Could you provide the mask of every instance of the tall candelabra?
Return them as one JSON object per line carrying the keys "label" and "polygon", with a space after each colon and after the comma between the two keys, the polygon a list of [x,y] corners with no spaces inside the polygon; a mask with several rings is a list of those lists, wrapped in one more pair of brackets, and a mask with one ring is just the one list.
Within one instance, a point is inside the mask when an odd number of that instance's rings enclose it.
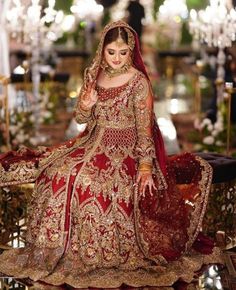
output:
{"label": "tall candelabra", "polygon": [[233,83],[231,82],[226,82],[225,85],[225,91],[226,95],[225,97],[227,101],[227,132],[226,149],[226,154],[229,155],[230,155],[230,148],[231,130],[231,114],[232,96],[235,92],[236,94],[236,88],[233,87]]}
{"label": "tall candelabra", "polygon": [[[5,120],[3,121],[5,124],[5,132],[6,146],[7,150],[10,150],[10,139],[9,120],[9,116],[8,97],[8,85],[10,81],[9,77],[8,76],[0,75],[0,93],[2,94],[3,112],[4,110],[3,115]],[[1,97],[0,100],[1,102]]]}
{"label": "tall candelabra", "polygon": [[60,24],[62,23],[64,15],[62,11],[58,11],[54,9],[55,4],[55,0],[48,0],[48,5],[45,9],[40,3],[40,0],[31,0],[31,4],[27,5],[22,4],[20,0],[13,0],[13,4],[8,11],[6,16],[7,20],[7,28],[12,38],[15,38],[19,42],[24,44],[29,47],[31,54],[31,63],[33,102],[33,112],[35,115],[36,125],[35,123],[36,133],[38,130],[40,109],[39,105],[40,97],[39,89],[40,85],[40,52],[42,48],[49,48],[50,44],[62,35],[62,30]]}
{"label": "tall candelabra", "polygon": [[210,5],[207,6],[205,10],[201,10],[197,13],[194,9],[190,11],[190,21],[189,23],[190,31],[194,36],[198,40],[206,44],[210,47],[218,47],[217,64],[218,64],[217,71],[217,77],[216,81],[217,89],[217,103],[223,101],[223,93],[224,89],[223,87],[225,72],[224,67],[226,58],[224,50],[228,47],[232,47],[232,42],[236,40],[236,10],[233,8],[229,9],[226,4],[226,0],[210,0]]}

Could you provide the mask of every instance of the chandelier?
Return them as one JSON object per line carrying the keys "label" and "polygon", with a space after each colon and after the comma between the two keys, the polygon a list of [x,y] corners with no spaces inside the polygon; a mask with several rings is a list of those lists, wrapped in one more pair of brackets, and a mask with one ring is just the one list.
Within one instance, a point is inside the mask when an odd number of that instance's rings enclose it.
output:
{"label": "chandelier", "polygon": [[48,49],[53,42],[63,35],[62,27],[64,16],[63,12],[55,10],[55,0],[48,0],[47,6],[40,5],[40,0],[31,0],[28,5],[21,3],[24,1],[18,0],[13,0],[13,4],[6,13],[6,28],[10,36],[26,46],[30,53],[30,57],[28,67],[30,66],[32,78],[32,92],[33,96],[32,101],[31,108],[36,120],[35,126],[36,135],[39,129],[40,109],[40,84],[41,80],[40,71],[40,56],[41,50]]}
{"label": "chandelier", "polygon": [[225,0],[210,0],[210,5],[207,6],[205,10],[201,10],[197,13],[193,8],[190,12],[190,30],[194,35],[197,39],[207,44],[208,46],[213,47],[223,48],[232,46],[232,42],[236,40],[236,11],[234,8],[228,9],[226,5]]}
{"label": "chandelier", "polygon": [[44,10],[42,5],[40,5],[40,0],[31,0],[31,2],[28,6],[21,3],[21,0],[13,0],[13,6],[8,11],[6,16],[7,22],[7,28],[10,33],[11,37],[16,39],[20,42],[26,44],[31,44],[34,40],[35,37],[39,37],[43,44],[48,44],[62,36],[62,31],[60,25],[63,21],[64,15],[62,11],[58,11],[54,9],[55,4],[55,0],[48,0],[48,6]]}
{"label": "chandelier", "polygon": [[160,6],[158,14],[158,18],[161,22],[173,20],[178,23],[179,22],[182,20],[180,18],[186,19],[188,15],[188,9],[185,0],[175,0],[177,1],[169,0],[165,0],[161,6]]}
{"label": "chandelier", "polygon": [[73,5],[71,7],[71,12],[78,16],[78,18],[82,19],[91,20],[96,20],[101,17],[101,16],[103,12],[104,8],[101,4],[96,4],[98,3],[94,0],[75,0]]}
{"label": "chandelier", "polygon": [[225,74],[224,66],[226,57],[225,54],[224,49],[232,46],[232,44],[236,39],[236,10],[233,8],[228,8],[225,0],[210,0],[210,5],[207,6],[205,10],[201,10],[198,12],[194,10],[190,10],[190,20],[189,25],[190,31],[196,39],[210,47],[217,47],[218,49],[217,61],[218,65],[217,74],[217,79],[219,82],[223,82]]}

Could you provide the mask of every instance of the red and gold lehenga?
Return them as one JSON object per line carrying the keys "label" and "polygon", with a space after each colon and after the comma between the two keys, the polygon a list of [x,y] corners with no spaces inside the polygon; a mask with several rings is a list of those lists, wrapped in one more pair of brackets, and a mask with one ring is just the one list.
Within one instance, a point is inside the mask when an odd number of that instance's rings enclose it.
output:
{"label": "red and gold lehenga", "polygon": [[[1,186],[35,181],[34,192],[29,207],[27,238],[27,246],[23,248],[6,251],[0,256],[0,272],[22,278],[29,277],[35,281],[43,281],[52,285],[68,284],[78,288],[95,287],[118,287],[123,284],[134,286],[166,286],[171,285],[180,278],[189,282],[197,270],[205,263],[214,262],[215,254],[203,255],[194,251],[191,246],[200,239],[199,234],[211,183],[212,170],[208,163],[200,158],[188,153],[166,159],[161,136],[153,116],[152,107],[153,100],[148,79],[140,55],[137,39],[132,57],[137,71],[123,86],[107,88],[96,86],[99,98],[95,106],[89,111],[83,111],[78,103],[75,117],[79,123],[87,123],[87,128],[80,136],[57,147],[33,151],[26,149],[16,152],[10,152],[0,156],[0,180]],[[157,188],[151,195],[147,192],[143,198],[140,194],[136,181],[139,163],[149,161],[153,161],[153,175]],[[99,72],[104,36],[109,29],[119,26],[126,27],[135,35],[132,29],[123,22],[119,21],[108,25],[105,29],[95,58],[91,66],[86,72],[96,78]],[[86,75],[84,89],[86,90]]]}

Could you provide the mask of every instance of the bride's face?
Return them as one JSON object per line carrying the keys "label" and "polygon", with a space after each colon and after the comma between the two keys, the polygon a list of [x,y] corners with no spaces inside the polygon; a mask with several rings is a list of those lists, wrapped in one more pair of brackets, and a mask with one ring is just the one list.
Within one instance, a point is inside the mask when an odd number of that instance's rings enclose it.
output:
{"label": "bride's face", "polygon": [[104,58],[108,65],[114,69],[118,69],[122,67],[129,61],[130,51],[129,47],[126,43],[118,44],[114,41],[109,44],[106,45],[104,49]]}

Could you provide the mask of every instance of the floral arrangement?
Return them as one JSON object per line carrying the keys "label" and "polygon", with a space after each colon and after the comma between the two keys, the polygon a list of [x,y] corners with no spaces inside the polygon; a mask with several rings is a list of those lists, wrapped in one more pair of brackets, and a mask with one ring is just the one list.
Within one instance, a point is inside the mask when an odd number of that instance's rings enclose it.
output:
{"label": "floral arrangement", "polygon": [[194,123],[194,126],[197,131],[197,136],[195,136],[195,148],[193,148],[197,151],[214,152],[223,152],[225,148],[226,144],[226,129],[224,125],[224,118],[220,110],[217,114],[217,120],[214,124],[209,118],[205,118],[201,121],[198,120],[200,119],[196,119]]}
{"label": "floral arrangement", "polygon": [[[190,141],[194,143],[194,151],[213,152],[222,153],[226,151],[227,133],[227,112],[226,105],[223,101],[218,109],[217,115],[216,122],[213,123],[211,119],[207,118],[207,117],[201,120],[197,119],[195,120],[194,125],[195,131],[191,132],[189,136]],[[231,125],[231,136],[233,136],[236,130],[235,125]]]}
{"label": "floral arrangement", "polygon": [[[17,93],[17,103],[15,107],[10,110],[10,125],[9,129],[10,135],[10,142],[12,150],[16,150],[22,145],[32,147],[36,146],[38,142],[37,138],[35,136],[35,126],[37,117],[34,113],[32,107],[32,96],[30,92],[24,92],[20,89]],[[62,92],[64,97],[66,94],[65,90],[60,90],[60,84],[56,85],[49,82],[42,85],[40,96],[40,101],[38,107],[40,111],[40,115],[36,122],[40,127],[43,123],[45,125],[50,124],[54,124],[58,118],[56,113],[58,105],[59,100]],[[7,152],[6,139],[6,125],[2,119],[0,113],[0,152]],[[0,112],[1,114],[1,107]]]}

